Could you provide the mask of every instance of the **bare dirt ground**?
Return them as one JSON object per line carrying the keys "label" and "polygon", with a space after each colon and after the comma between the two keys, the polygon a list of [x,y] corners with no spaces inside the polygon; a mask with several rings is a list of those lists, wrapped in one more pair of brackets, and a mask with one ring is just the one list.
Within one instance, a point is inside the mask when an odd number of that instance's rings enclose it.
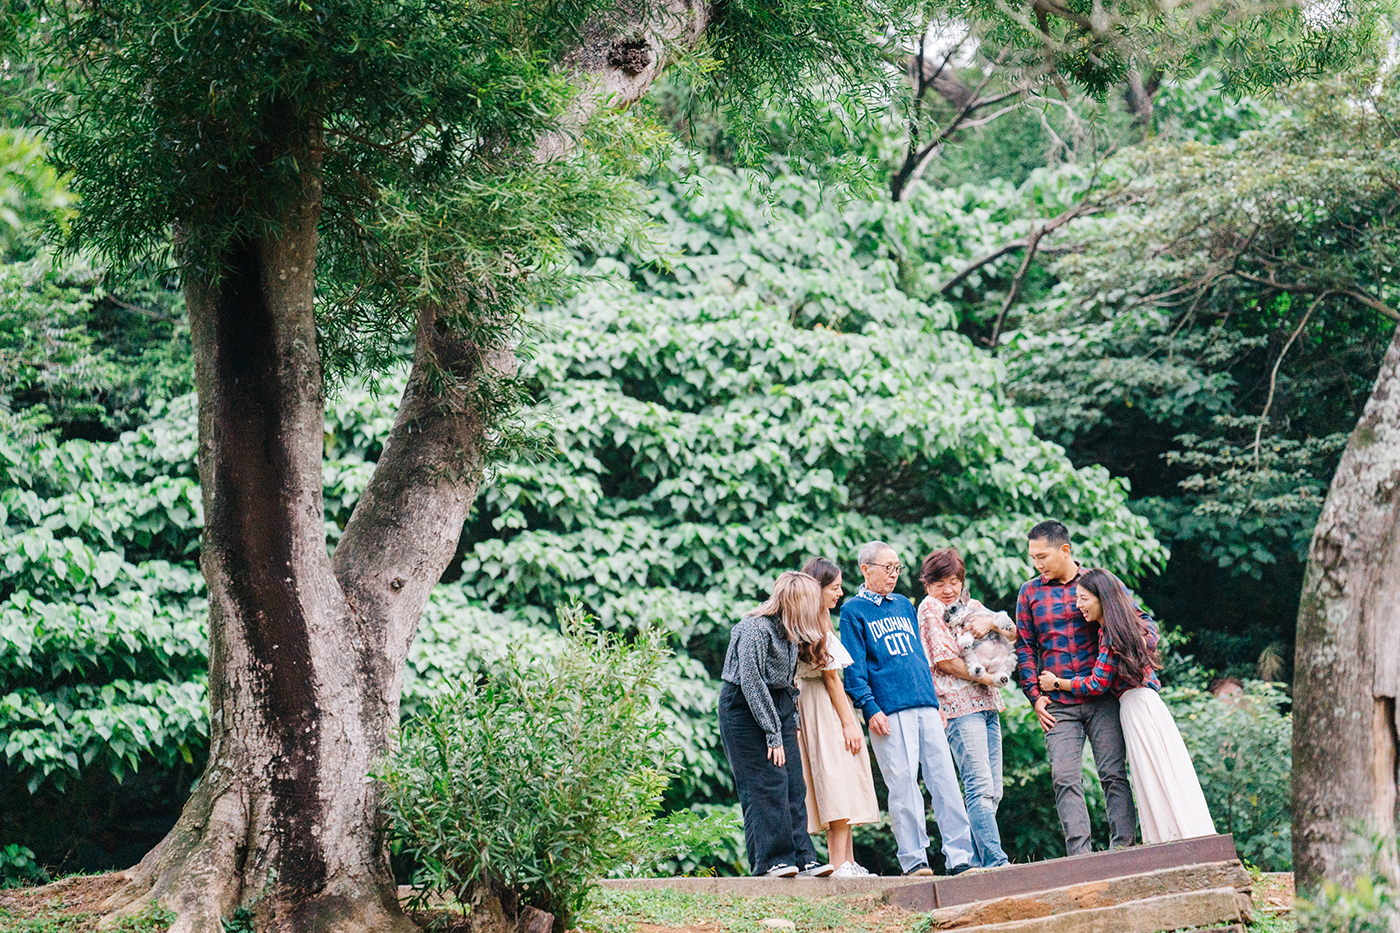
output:
{"label": "bare dirt ground", "polygon": [[[64,928],[66,933],[87,933],[96,929],[100,906],[124,881],[123,873],[110,873],[101,875],[83,875],[71,876],[45,886],[7,889],[0,889],[0,909],[15,918],[32,919],[47,915],[65,918],[70,921]],[[7,919],[5,913],[0,913],[0,925]]]}
{"label": "bare dirt ground", "polygon": [[1256,909],[1266,916],[1287,913],[1292,909],[1294,894],[1293,873],[1263,873],[1263,883],[1256,885],[1252,893]]}

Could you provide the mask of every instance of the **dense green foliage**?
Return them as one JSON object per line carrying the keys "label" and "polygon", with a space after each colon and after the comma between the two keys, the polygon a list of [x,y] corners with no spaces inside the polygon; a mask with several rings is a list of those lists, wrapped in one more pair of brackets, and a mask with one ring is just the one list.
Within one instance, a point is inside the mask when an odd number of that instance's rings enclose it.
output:
{"label": "dense green foliage", "polygon": [[492,895],[501,898],[508,917],[527,905],[554,915],[557,930],[572,928],[596,879],[623,862],[632,848],[632,837],[647,826],[659,805],[671,766],[658,699],[660,676],[668,654],[661,633],[649,629],[628,640],[590,631],[587,617],[576,610],[561,611],[563,649],[552,659],[535,658],[526,646],[516,646],[491,676],[452,684],[404,727],[396,753],[382,766],[383,806],[391,821],[390,835],[418,865],[413,878],[419,901],[451,894],[465,906]]}
{"label": "dense green foliage", "polygon": [[31,884],[44,884],[51,880],[49,874],[34,860],[35,853],[27,847],[11,843],[0,849],[0,888],[16,887]]}
{"label": "dense green foliage", "polygon": [[1291,715],[1282,711],[1288,699],[1277,685],[1251,681],[1244,693],[1223,699],[1191,687],[1171,689],[1163,693],[1193,760],[1218,833],[1233,833],[1240,857],[1266,871],[1284,871],[1292,868],[1292,791],[1291,787],[1292,731]]}
{"label": "dense green foliage", "polygon": [[[1081,533],[1086,559],[1111,564],[1134,578],[1162,557],[1144,522],[1126,510],[1124,489],[1099,469],[1074,471],[1057,448],[1037,439],[1023,415],[999,401],[1000,369],[954,332],[946,303],[916,301],[898,288],[898,265],[882,257],[885,233],[900,229],[911,241],[936,228],[956,236],[960,222],[976,228],[978,209],[954,199],[932,200],[921,214],[900,205],[824,205],[812,184],[794,178],[775,183],[773,205],[756,201],[742,177],[714,168],[689,182],[657,187],[649,208],[664,230],[671,253],[663,271],[632,255],[595,261],[593,272],[607,277],[569,307],[542,313],[546,335],[526,376],[553,417],[559,459],[505,468],[487,490],[465,538],[460,586],[497,611],[539,623],[557,602],[580,599],[604,625],[624,629],[658,623],[679,639],[682,666],[702,684],[717,673],[732,620],[762,598],[775,574],[820,553],[841,562],[855,587],[854,552],[865,540],[888,539],[910,563],[945,542],[961,547],[978,591],[1005,602],[1029,573],[1022,553],[1025,530],[1042,515],[1059,514]],[[695,760],[679,788],[683,799],[713,793],[726,785],[726,768],[709,754]],[[709,686],[692,697],[705,748],[713,750]]]}
{"label": "dense green foliage", "polygon": [[1138,509],[1173,546],[1173,566],[1145,596],[1172,619],[1197,611],[1201,583],[1218,594],[1194,628],[1206,630],[1196,649],[1212,666],[1252,675],[1249,664],[1272,644],[1289,658],[1305,549],[1337,457],[1362,407],[1400,311],[1400,198],[1396,172],[1400,151],[1394,129],[1400,98],[1392,75],[1368,84],[1329,84],[1302,89],[1265,109],[1255,106],[1211,122],[1203,140],[1200,120],[1180,111],[1188,140],[1128,150],[1106,168],[1109,216],[1078,221],[1065,237],[1074,247],[1048,262],[1039,294],[1018,313],[1005,353],[1017,398],[1035,407],[1040,432],[1066,444],[1074,461],[1101,463],[1132,480]]}
{"label": "dense green foliage", "polygon": [[186,332],[181,321],[183,299],[159,281],[131,281],[116,291],[108,287],[102,270],[83,258],[75,258],[58,267],[41,243],[44,229],[62,229],[73,214],[73,195],[44,157],[44,148],[36,134],[0,128],[0,411],[29,411],[34,427],[52,420],[67,437],[114,439],[118,431],[140,424],[148,404],[185,393],[192,385]]}
{"label": "dense green foliage", "polygon": [[[762,597],[775,574],[819,553],[839,560],[855,585],[854,550],[869,537],[893,541],[908,566],[934,546],[957,544],[981,597],[1004,606],[1031,571],[1023,554],[1026,527],[1051,514],[1071,523],[1079,557],[1132,578],[1167,625],[1189,629],[1198,661],[1245,672],[1269,643],[1290,640],[1298,543],[1307,537],[1341,432],[1349,429],[1391,325],[1342,293],[1352,287],[1395,307],[1394,138],[1335,95],[1230,101],[1208,70],[1158,93],[1154,145],[1130,148],[1105,167],[1042,165],[1071,117],[1024,109],[963,139],[900,204],[820,189],[810,166],[775,158],[756,179],[719,165],[662,164],[640,194],[623,170],[652,138],[632,122],[594,124],[582,155],[544,173],[475,170],[472,150],[489,130],[516,142],[560,119],[570,94],[544,65],[552,36],[541,45],[472,68],[496,68],[495,96],[464,117],[460,77],[420,73],[385,44],[364,60],[426,94],[384,121],[364,100],[336,107],[329,134],[321,321],[327,354],[342,374],[326,415],[325,524],[333,547],[377,461],[405,375],[397,360],[413,303],[465,268],[514,327],[523,303],[541,301],[516,393],[543,428],[543,457],[502,462],[483,487],[454,564],[427,607],[405,671],[404,715],[432,717],[511,668],[511,650],[557,658],[568,646],[554,626],[555,607],[577,601],[621,639],[659,628],[676,651],[657,678],[676,773],[665,804],[723,812],[733,799],[713,723],[714,681],[732,620]],[[36,232],[45,226],[136,259],[159,255],[170,222],[252,156],[238,139],[275,147],[264,91],[312,84],[347,53],[344,41],[309,71],[307,13],[275,9],[278,39],[253,51],[277,65],[245,83],[228,69],[193,124],[151,110],[124,123],[89,102],[69,111],[58,128],[64,158],[106,167],[86,179],[80,215],[30,131],[0,134],[0,420],[0,735],[0,843],[25,842],[45,865],[127,865],[169,825],[206,753],[204,594],[196,563],[200,522],[187,337],[174,281],[157,273],[119,285],[83,255],[55,264]],[[804,2],[756,22],[724,21],[692,62],[696,88],[724,74],[735,109],[708,130],[720,159],[752,159],[757,143],[854,162],[890,159],[905,124],[857,122],[858,101],[839,95],[754,111],[756,86],[812,93],[793,77],[815,62],[794,46],[775,65],[764,46],[810,13],[820,34],[870,10]],[[1225,708],[1198,694],[1173,700],[1218,821],[1258,865],[1286,864],[1287,716],[1262,687],[1252,705]],[[1061,854],[1041,733],[1023,703],[1007,711],[1005,837],[1016,859]],[[946,291],[940,287],[967,264],[1090,197],[1104,207],[1046,243],[1005,323],[1012,333],[994,355],[985,347],[1022,254],[1013,250]],[[128,19],[100,78],[121,95],[174,48]],[[263,189],[205,232],[216,242],[274,226],[294,173],[277,161]],[[1267,279],[1274,256],[1327,299],[1304,321],[1312,295],[1220,274],[1225,266]],[[177,156],[189,162],[191,126],[211,135],[184,193],[154,188]],[[416,56],[461,35],[430,17],[394,25]],[[507,3],[481,8],[474,26],[538,28],[544,10]],[[271,4],[201,9],[194,31],[238,27]],[[638,199],[655,243],[617,242],[621,211]],[[876,61],[849,48],[825,73],[858,87]],[[860,830],[861,861],[891,870],[887,829]],[[153,138],[168,146],[121,191],[109,183]],[[74,846],[70,837],[114,839],[137,820],[151,828],[127,847]],[[1394,87],[1378,83],[1375,111],[1394,122]],[[1092,140],[1082,153],[1110,151],[1127,137]],[[377,384],[350,376],[365,363],[382,369]],[[380,79],[357,63],[346,88]],[[363,168],[380,180],[367,192],[350,184]],[[1105,125],[1128,134],[1132,121],[1119,112]],[[1259,420],[1278,360],[1268,420]],[[312,8],[339,17],[349,3]]]}
{"label": "dense green foliage", "polygon": [[[596,283],[570,307],[543,311],[541,334],[524,375],[560,453],[537,462],[504,464],[485,487],[462,544],[463,561],[432,597],[406,670],[405,714],[421,711],[436,689],[498,663],[514,643],[549,651],[552,606],[577,598],[609,628],[628,633],[659,623],[681,649],[666,674],[668,728],[680,758],[672,804],[729,797],[712,719],[713,681],[732,619],[760,598],[775,573],[820,552],[849,564],[865,537],[888,537],[912,560],[936,544],[955,541],[969,557],[973,581],[987,598],[1006,601],[1029,572],[1021,555],[1023,530],[1041,515],[1059,514],[1076,525],[1086,557],[1139,575],[1163,556],[1141,519],[1126,511],[1124,489],[1100,469],[1076,470],[998,395],[1002,369],[953,332],[947,304],[917,300],[899,289],[900,265],[884,255],[884,235],[899,230],[911,245],[934,234],[970,253],[997,232],[972,192],[933,194],[916,207],[826,203],[808,181],[784,181],[768,205],[738,175],[714,168],[686,188],[679,182],[657,187],[649,208],[668,236],[665,266],[625,251],[586,260]],[[0,695],[11,696],[11,796],[104,771],[124,777],[136,764],[156,773],[203,753],[202,585],[195,568],[199,499],[193,473],[193,402],[185,397],[152,408],[149,422],[111,442],[67,441],[47,432],[11,445],[5,492],[10,643]],[[375,387],[348,387],[331,401],[326,424],[325,504],[331,542],[344,525],[380,451],[403,375],[397,370]],[[95,729],[116,718],[114,743]]]}

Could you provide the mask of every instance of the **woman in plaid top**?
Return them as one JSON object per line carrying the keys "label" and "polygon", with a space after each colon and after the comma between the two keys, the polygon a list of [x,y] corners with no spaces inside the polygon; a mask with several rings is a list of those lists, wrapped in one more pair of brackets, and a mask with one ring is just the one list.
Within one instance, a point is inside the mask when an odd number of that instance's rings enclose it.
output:
{"label": "woman in plaid top", "polygon": [[[933,678],[949,744],[963,783],[964,800],[971,826],[977,867],[995,867],[1009,863],[1001,844],[996,814],[1003,791],[1002,746],[999,713],[1006,707],[989,673],[973,678],[962,658],[946,619],[949,607],[964,592],[965,564],[956,548],[946,548],[933,551],[923,562],[919,576],[927,594],[918,607],[919,630]],[[974,636],[982,637],[991,626],[990,620],[980,619],[972,623]]]}

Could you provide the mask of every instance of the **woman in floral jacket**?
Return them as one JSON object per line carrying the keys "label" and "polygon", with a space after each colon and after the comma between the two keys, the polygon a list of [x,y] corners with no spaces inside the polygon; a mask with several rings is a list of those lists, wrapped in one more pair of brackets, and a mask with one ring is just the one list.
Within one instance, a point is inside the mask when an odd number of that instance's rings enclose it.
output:
{"label": "woman in floral jacket", "polygon": [[[928,594],[918,607],[919,626],[924,648],[928,658],[949,744],[963,784],[965,804],[971,826],[978,867],[997,867],[1008,863],[995,816],[1003,791],[1001,728],[999,714],[1006,706],[989,673],[974,679],[966,666],[946,620],[949,607],[963,595],[965,581],[965,563],[955,548],[934,550],[921,565],[920,580]],[[990,620],[973,620],[973,634],[981,638],[991,626]]]}

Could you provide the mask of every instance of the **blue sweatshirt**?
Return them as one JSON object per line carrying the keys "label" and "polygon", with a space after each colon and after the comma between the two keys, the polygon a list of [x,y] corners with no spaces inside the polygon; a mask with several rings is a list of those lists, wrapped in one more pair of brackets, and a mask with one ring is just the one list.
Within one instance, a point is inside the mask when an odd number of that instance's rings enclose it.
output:
{"label": "blue sweatshirt", "polygon": [[888,714],[916,707],[939,707],[929,665],[919,633],[916,609],[907,598],[898,594],[880,596],[863,587],[842,605],[840,616],[840,639],[854,660],[844,672],[844,686],[854,705],[862,710],[867,720],[881,712]]}

